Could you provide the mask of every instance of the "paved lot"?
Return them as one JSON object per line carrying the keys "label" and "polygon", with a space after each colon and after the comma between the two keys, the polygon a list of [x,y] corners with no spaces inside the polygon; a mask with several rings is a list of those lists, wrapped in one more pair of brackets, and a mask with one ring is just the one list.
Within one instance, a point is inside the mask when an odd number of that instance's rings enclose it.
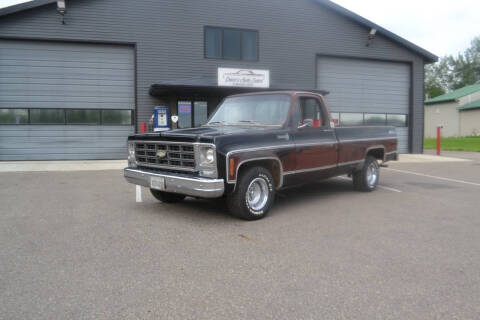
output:
{"label": "paved lot", "polygon": [[262,221],[248,222],[236,220],[224,214],[224,203],[190,199],[179,205],[161,204],[144,191],[142,203],[135,203],[135,187],[124,182],[120,171],[0,173],[0,318],[5,319],[170,319],[480,319],[480,159],[468,162],[394,164],[381,172],[381,189],[369,194],[354,192],[348,179],[336,179],[281,192],[271,215]]}

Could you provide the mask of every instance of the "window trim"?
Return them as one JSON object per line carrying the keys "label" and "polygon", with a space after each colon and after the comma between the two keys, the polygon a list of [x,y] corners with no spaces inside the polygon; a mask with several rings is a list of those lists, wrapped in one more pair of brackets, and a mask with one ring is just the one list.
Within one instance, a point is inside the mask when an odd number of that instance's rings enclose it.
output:
{"label": "window trim", "polygon": [[[242,28],[226,27],[215,26],[209,25],[205,25],[204,28],[203,44],[204,46],[204,59],[215,60],[237,61],[254,62],[260,62],[260,34],[259,30]],[[224,44],[224,30],[240,31],[240,59],[228,59],[224,57],[223,42]],[[219,29],[221,32],[221,41],[220,45],[221,53],[220,57],[207,57],[206,34],[208,28],[215,29]],[[256,60],[249,60],[243,59],[243,37],[244,39],[243,32],[255,32],[257,36],[256,47]]]}

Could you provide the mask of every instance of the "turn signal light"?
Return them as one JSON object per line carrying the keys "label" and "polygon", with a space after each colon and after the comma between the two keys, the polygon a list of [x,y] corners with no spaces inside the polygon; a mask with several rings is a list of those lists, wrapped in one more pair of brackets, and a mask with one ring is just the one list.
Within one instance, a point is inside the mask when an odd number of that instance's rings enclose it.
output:
{"label": "turn signal light", "polygon": [[230,158],[229,163],[229,175],[230,179],[234,179],[235,177],[235,160],[232,158]]}

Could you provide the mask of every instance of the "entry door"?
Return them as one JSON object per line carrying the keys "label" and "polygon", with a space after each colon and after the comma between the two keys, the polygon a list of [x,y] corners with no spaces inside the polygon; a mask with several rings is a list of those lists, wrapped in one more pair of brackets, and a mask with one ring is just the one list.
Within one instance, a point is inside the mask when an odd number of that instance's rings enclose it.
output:
{"label": "entry door", "polygon": [[330,126],[325,110],[322,106],[321,101],[316,97],[310,95],[305,97],[300,97],[297,102],[296,111],[295,122],[298,127],[294,135],[296,147],[296,171],[301,172],[318,171],[330,168],[335,167],[337,159],[337,142],[333,130]]}
{"label": "entry door", "polygon": [[208,118],[208,103],[205,101],[178,101],[178,106],[177,113],[178,111],[179,120],[178,124],[179,128],[183,128],[198,127],[206,123]]}

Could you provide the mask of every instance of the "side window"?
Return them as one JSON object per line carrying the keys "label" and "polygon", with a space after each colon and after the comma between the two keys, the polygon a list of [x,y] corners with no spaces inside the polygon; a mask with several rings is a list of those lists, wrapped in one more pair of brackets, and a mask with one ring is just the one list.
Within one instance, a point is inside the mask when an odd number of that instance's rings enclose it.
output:
{"label": "side window", "polygon": [[305,120],[311,120],[314,127],[320,127],[324,126],[324,120],[322,114],[322,110],[320,104],[318,100],[314,98],[300,98],[299,102],[299,106],[298,110],[300,111],[299,117],[300,117],[299,125],[305,123]]}

